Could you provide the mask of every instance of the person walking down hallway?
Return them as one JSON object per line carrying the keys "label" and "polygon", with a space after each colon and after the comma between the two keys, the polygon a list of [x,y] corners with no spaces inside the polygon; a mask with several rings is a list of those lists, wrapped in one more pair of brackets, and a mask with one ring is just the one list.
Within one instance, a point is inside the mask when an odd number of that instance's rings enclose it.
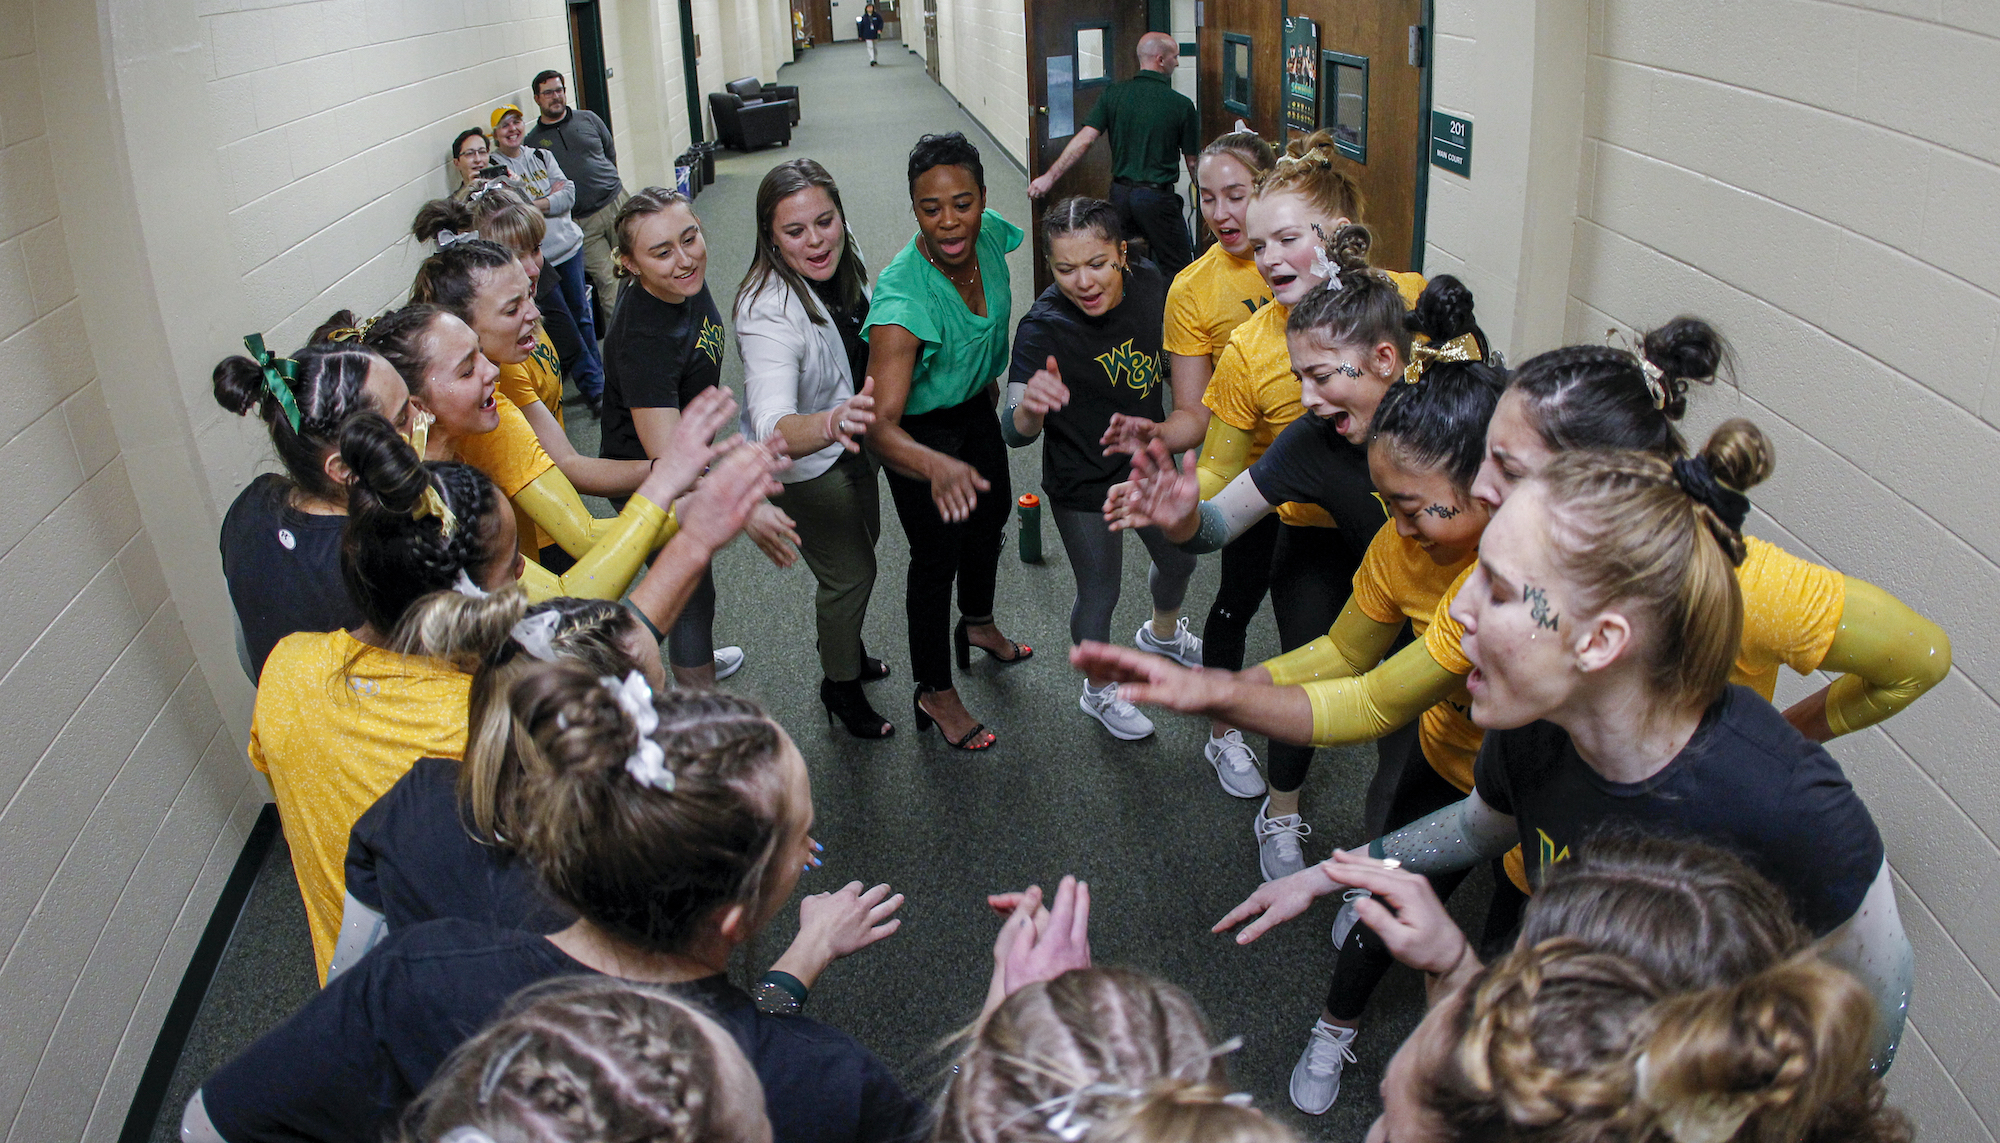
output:
{"label": "person walking down hallway", "polygon": [[1192,178],[1201,147],[1199,115],[1192,101],[1172,88],[1170,77],[1179,65],[1178,46],[1168,33],[1150,32],[1140,38],[1137,50],[1139,70],[1132,79],[1111,85],[1098,100],[1083,125],[1048,170],[1028,184],[1030,198],[1045,197],[1063,175],[1080,160],[1100,135],[1106,136],[1111,151],[1113,176],[1108,198],[1116,208],[1125,234],[1146,239],[1152,258],[1169,282],[1192,260],[1192,244],[1184,220],[1184,203],[1176,190],[1181,162]]}
{"label": "person walking down hallway", "polygon": [[[990,748],[996,738],[968,712],[952,681],[952,651],[964,670],[974,646],[1004,664],[1025,660],[1033,650],[1006,637],[995,624],[993,609],[999,558],[1012,497],[1006,450],[996,412],[999,377],[1008,364],[1011,286],[1005,255],[1020,245],[1022,231],[988,208],[980,152],[959,133],[923,136],[909,154],[908,173],[911,206],[920,230],[880,273],[863,330],[870,343],[866,375],[874,381],[876,424],[867,432],[867,445],[889,471],[888,484],[909,546],[906,603],[917,729],[927,730],[934,720],[950,745],[967,751]],[[957,587],[960,616],[949,647],[946,634],[953,584]]]}
{"label": "person walking down hallway", "polygon": [[857,17],[857,34],[866,47],[871,67],[878,66],[877,50],[879,40],[883,32],[884,22],[875,4],[870,3],[865,6],[863,15]]}
{"label": "person walking down hallway", "polygon": [[550,152],[575,184],[576,198],[570,215],[583,234],[582,252],[586,274],[595,294],[597,329],[605,329],[617,296],[614,254],[613,222],[627,195],[618,172],[615,140],[607,123],[593,111],[568,106],[565,79],[559,71],[545,70],[535,76],[530,89],[541,114],[524,136],[525,145]]}

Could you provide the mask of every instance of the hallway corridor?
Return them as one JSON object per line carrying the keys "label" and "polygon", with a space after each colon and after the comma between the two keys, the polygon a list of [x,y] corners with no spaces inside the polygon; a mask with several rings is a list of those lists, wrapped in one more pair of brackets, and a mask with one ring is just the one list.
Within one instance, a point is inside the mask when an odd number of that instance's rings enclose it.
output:
{"label": "hallway corridor", "polygon": [[[1205,1006],[1217,1038],[1243,1037],[1230,1072],[1260,1107],[1316,1140],[1359,1140],[1378,1109],[1374,1091],[1382,1069],[1422,1011],[1418,977],[1399,968],[1375,997],[1334,1112],[1317,1120],[1297,1114],[1286,1097],[1286,1080],[1318,1011],[1333,957],[1327,939],[1330,905],[1244,949],[1207,929],[1257,884],[1252,802],[1225,796],[1202,755],[1203,721],[1156,711],[1157,735],[1135,743],[1116,742],[1076,708],[1081,679],[1065,662],[1072,583],[1051,523],[1042,521],[1044,564],[1020,562],[1011,526],[1001,568],[998,622],[1009,635],[1036,648],[1033,662],[1008,668],[977,662],[959,687],[969,708],[999,735],[999,746],[981,754],[958,753],[913,724],[902,602],[906,544],[885,491],[879,579],[867,626],[870,650],[892,664],[892,679],[871,688],[874,705],[898,727],[887,742],[859,742],[828,726],[815,698],[819,672],[811,641],[813,580],[803,563],[781,572],[743,541],[718,558],[716,643],[743,645],[749,661],[724,688],[758,699],[793,734],[810,765],[825,865],[800,882],[805,893],[885,880],[908,895],[901,932],[830,970],[812,996],[810,1014],[858,1036],[925,1098],[936,1094],[945,1060],[938,1047],[974,1015],[985,992],[996,925],[983,894],[1075,874],[1092,883],[1095,960],[1151,970],[1186,988]],[[695,203],[708,237],[710,288],[725,315],[750,254],[754,195],[763,172],[789,158],[814,157],[834,175],[872,273],[888,262],[913,231],[904,178],[905,152],[921,133],[963,129],[982,150],[991,206],[1024,229],[1030,220],[1022,172],[900,43],[886,42],[874,69],[857,41],[813,49],[779,77],[802,88],[803,118],[789,147],[718,156],[717,179]],[[206,1072],[302,1001],[312,990],[312,962],[296,890],[281,846],[268,864],[196,1026],[154,1139],[173,1140],[181,1104]],[[1304,794],[1309,857],[1360,841],[1361,799],[1376,761],[1373,748],[1322,751]],[[1129,542],[1114,638],[1127,638],[1147,614],[1143,548]],[[752,979],[789,941],[798,913],[790,908],[743,960],[741,979]],[[1188,596],[1188,615],[1197,630],[1216,589],[1216,560],[1204,558]],[[1033,300],[1029,242],[1011,257],[1016,322]],[[1015,494],[1039,489],[1040,448],[1012,453]],[[1476,927],[1489,887],[1482,871],[1456,897],[1461,922]],[[598,424],[575,402],[565,414],[578,449],[595,455]],[[1277,652],[1268,610],[1251,628],[1250,662]],[[732,348],[723,380],[741,396],[742,364]],[[636,182],[668,182],[668,172],[636,172]]]}

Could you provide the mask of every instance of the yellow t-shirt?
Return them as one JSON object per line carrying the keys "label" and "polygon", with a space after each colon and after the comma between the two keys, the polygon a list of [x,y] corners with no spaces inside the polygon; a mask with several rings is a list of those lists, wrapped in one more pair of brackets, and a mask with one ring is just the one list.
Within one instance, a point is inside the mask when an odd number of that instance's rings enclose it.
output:
{"label": "yellow t-shirt", "polygon": [[[1468,552],[1462,560],[1439,566],[1416,543],[1400,536],[1393,521],[1384,524],[1370,543],[1353,584],[1353,601],[1363,613],[1380,624],[1399,624],[1408,618],[1415,636],[1424,638],[1440,601],[1448,597],[1476,561],[1476,552]],[[1420,744],[1428,761],[1437,772],[1463,791],[1471,791],[1473,767],[1484,732],[1470,720],[1470,695],[1462,688],[1423,712],[1420,718]]]}
{"label": "yellow t-shirt", "polygon": [[1270,290],[1253,261],[1232,256],[1218,242],[1175,276],[1167,297],[1162,346],[1166,352],[1189,357],[1208,356],[1213,364],[1220,356],[1234,330],[1272,300]]}
{"label": "yellow t-shirt", "polygon": [[[510,499],[555,466],[523,414],[506,394],[496,390],[495,399],[500,422],[493,431],[455,441],[455,449],[460,459],[484,472]],[[517,502],[515,514],[523,552],[531,559],[538,558],[540,550],[554,541],[522,511]]]}
{"label": "yellow t-shirt", "polygon": [[[1273,300],[1236,327],[1219,358],[1203,401],[1216,417],[1235,428],[1251,434],[1252,438],[1245,467],[1256,462],[1281,430],[1304,413],[1299,382],[1292,370],[1285,334],[1289,308]],[[1333,527],[1332,518],[1318,505],[1286,503],[1276,509],[1282,522],[1299,526]]]}
{"label": "yellow t-shirt", "polygon": [[1419,273],[1409,272],[1384,271],[1396,286],[1404,301],[1406,308],[1414,308],[1415,302],[1427,284],[1426,278]]}
{"label": "yellow t-shirt", "polygon": [[562,405],[563,388],[559,356],[545,330],[538,327],[536,333],[536,346],[529,357],[521,363],[500,366],[496,388],[516,406],[522,408],[539,400],[560,425],[564,425]]}
{"label": "yellow t-shirt", "polygon": [[248,751],[251,763],[270,777],[308,917],[320,979],[324,982],[342,920],[345,857],[352,825],[421,757],[461,758],[466,745],[470,676],[435,660],[397,654],[363,644],[344,631],[294,633],[278,643],[267,660],[258,687]]}

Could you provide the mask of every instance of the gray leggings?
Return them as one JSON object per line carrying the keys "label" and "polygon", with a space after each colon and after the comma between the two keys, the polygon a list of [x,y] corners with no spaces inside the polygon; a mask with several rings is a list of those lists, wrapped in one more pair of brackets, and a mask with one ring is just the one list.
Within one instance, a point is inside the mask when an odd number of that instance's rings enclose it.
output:
{"label": "gray leggings", "polygon": [[[1052,507],[1053,517],[1078,585],[1070,622],[1071,641],[1109,641],[1111,619],[1122,587],[1123,534],[1111,532],[1101,513]],[[1181,551],[1156,528],[1150,526],[1136,532],[1151,556],[1148,584],[1155,611],[1179,610],[1196,564],[1196,556]]]}

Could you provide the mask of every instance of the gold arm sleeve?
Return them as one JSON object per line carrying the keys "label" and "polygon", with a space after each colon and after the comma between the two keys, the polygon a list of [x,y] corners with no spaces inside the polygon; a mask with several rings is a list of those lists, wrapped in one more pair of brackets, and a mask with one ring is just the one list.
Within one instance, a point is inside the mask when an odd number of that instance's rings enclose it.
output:
{"label": "gold arm sleeve", "polygon": [[[517,509],[535,522],[573,558],[582,559],[591,551],[603,533],[598,520],[588,511],[571,482],[559,469],[553,467],[516,493],[512,499]],[[601,521],[606,526],[614,525],[615,521]]]}
{"label": "gold arm sleeve", "polygon": [[1313,746],[1336,746],[1372,741],[1408,723],[1464,685],[1464,676],[1452,674],[1436,662],[1422,641],[1414,642],[1366,674],[1355,677],[1324,680],[1303,684],[1313,710]]}
{"label": "gold arm sleeve", "polygon": [[634,495],[618,518],[607,523],[614,525],[568,572],[559,577],[530,560],[518,581],[533,602],[560,596],[615,600],[623,595],[648,555],[678,531],[677,515],[658,507],[644,497]]}
{"label": "gold arm sleeve", "polygon": [[1215,416],[1211,416],[1198,463],[1197,472],[1202,499],[1211,499],[1248,467],[1248,455],[1252,442],[1252,432],[1238,428]]}
{"label": "gold arm sleeve", "polygon": [[1836,737],[1873,725],[1901,711],[1943,679],[1951,667],[1951,642],[1943,629],[1880,587],[1852,577],[1844,577],[1845,595],[1839,626],[1820,668],[1843,673],[1828,688],[1825,719]]}
{"label": "gold arm sleeve", "polygon": [[1383,624],[1366,615],[1351,596],[1326,636],[1262,663],[1276,685],[1299,685],[1317,680],[1357,676],[1379,664],[1393,642],[1401,626]]}

